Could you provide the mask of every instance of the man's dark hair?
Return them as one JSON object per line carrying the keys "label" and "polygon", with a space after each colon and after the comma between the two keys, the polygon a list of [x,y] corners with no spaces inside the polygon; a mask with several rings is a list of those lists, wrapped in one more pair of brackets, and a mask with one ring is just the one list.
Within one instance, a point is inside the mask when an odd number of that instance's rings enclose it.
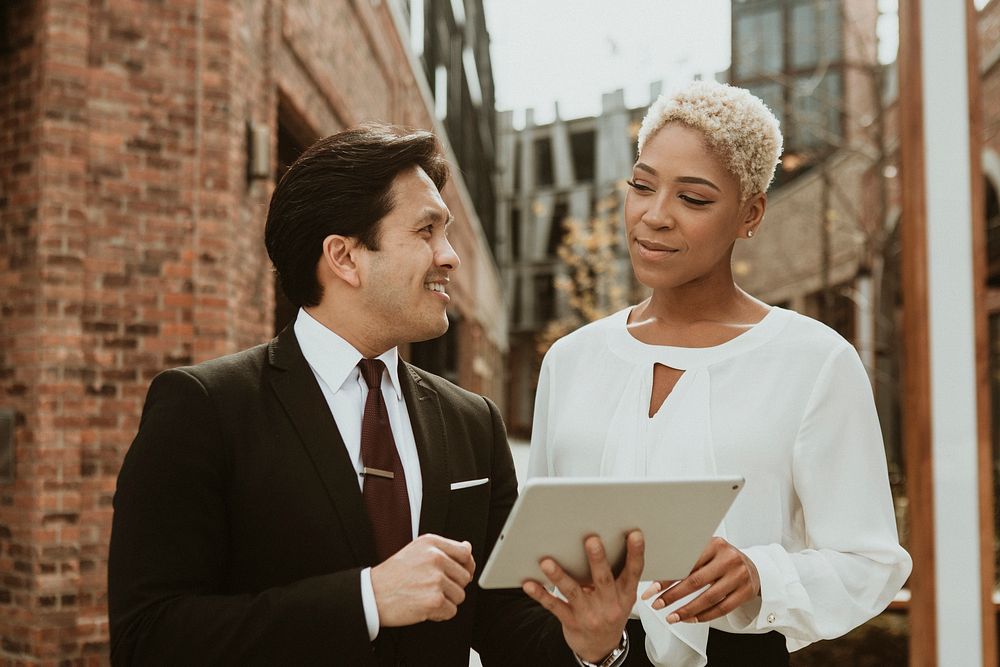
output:
{"label": "man's dark hair", "polygon": [[311,146],[290,166],[277,185],[272,195],[265,228],[265,245],[286,296],[295,306],[317,306],[322,298],[322,288],[316,277],[316,268],[322,253],[322,242],[330,234],[356,238],[366,249],[379,249],[379,221],[394,208],[391,185],[398,174],[414,166],[421,166],[440,191],[447,181],[449,170],[435,137],[429,132],[382,124],[367,124],[321,139]]}

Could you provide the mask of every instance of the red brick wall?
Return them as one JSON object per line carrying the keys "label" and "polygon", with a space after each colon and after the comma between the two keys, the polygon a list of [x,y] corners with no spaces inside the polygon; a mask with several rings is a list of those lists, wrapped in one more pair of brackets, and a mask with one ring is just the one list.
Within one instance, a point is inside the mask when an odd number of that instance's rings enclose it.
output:
{"label": "red brick wall", "polygon": [[[38,439],[39,425],[35,409],[40,376],[40,351],[34,340],[39,300],[38,226],[40,197],[38,152],[41,144],[39,95],[41,87],[41,17],[37,7],[26,1],[2,7],[9,30],[4,40],[6,49],[0,56],[0,296],[0,406],[16,410],[16,441],[18,462],[27,461]],[[16,483],[0,485],[0,612],[0,657],[24,652],[29,644],[35,601],[33,594],[37,564],[33,536],[34,493],[29,480],[20,474]],[[27,472],[29,466],[21,464],[19,472]]]}
{"label": "red brick wall", "polygon": [[[270,129],[274,159],[279,97],[319,137],[361,120],[376,118],[425,127],[434,126],[385,3],[375,6],[367,0],[175,0],[159,3],[136,0],[17,0],[3,4],[11,49],[0,56],[0,405],[18,411],[16,482],[0,486],[0,664],[103,664],[107,662],[106,572],[112,496],[120,462],[134,434],[149,380],[162,369],[218,356],[266,340],[272,334],[273,279],[261,238],[272,179],[246,180],[246,126],[249,121]],[[453,182],[444,195],[457,220],[454,237],[464,265],[455,283],[455,308],[461,316],[460,375],[462,383],[500,399],[502,358],[495,334],[477,320],[483,308],[503,308],[470,216]]]}

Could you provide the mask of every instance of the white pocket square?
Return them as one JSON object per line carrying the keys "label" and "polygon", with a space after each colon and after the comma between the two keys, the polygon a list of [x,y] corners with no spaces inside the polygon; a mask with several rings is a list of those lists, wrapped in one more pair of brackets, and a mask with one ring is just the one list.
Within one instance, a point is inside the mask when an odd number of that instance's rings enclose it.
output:
{"label": "white pocket square", "polygon": [[482,478],[480,479],[475,479],[451,483],[450,488],[452,490],[456,490],[483,485],[489,482],[489,478]]}

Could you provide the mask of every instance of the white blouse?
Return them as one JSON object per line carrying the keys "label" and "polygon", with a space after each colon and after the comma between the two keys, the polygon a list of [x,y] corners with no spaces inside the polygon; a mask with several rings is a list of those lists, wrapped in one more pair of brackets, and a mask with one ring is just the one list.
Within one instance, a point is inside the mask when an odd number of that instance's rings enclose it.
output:
{"label": "white blouse", "polygon": [[[685,348],[644,344],[626,330],[629,308],[588,325],[555,342],[543,361],[536,398],[528,476],[681,477],[733,474],[747,480],[717,533],[751,558],[760,575],[761,595],[724,617],[706,623],[666,625],[665,618],[677,606],[654,612],[647,601],[638,600],[632,614],[641,619],[647,634],[646,651],[654,664],[705,666],[708,626],[734,633],[782,632],[791,651],[818,640],[838,637],[883,611],[912,570],[910,557],[898,542],[881,434],[868,377],[854,348],[833,330],[796,312],[774,307],[758,324],[726,343],[708,348]],[[654,417],[648,415],[654,363],[685,371]]]}

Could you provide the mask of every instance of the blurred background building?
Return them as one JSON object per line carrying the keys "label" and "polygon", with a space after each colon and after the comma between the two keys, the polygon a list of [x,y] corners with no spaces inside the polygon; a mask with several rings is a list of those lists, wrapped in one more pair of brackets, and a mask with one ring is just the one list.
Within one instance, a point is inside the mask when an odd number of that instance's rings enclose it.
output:
{"label": "blurred background building", "polygon": [[[620,229],[623,182],[631,170],[636,153],[638,125],[646,108],[626,108],[622,90],[603,95],[601,115],[565,120],[557,116],[553,122],[535,125],[533,111],[527,109],[525,127],[516,130],[511,111],[500,112],[497,156],[498,182],[496,257],[501,269],[509,326],[507,424],[509,432],[522,437],[530,434],[534,391],[540,363],[540,346],[543,350],[553,337],[623,306],[634,285],[628,255]],[[578,259],[588,262],[584,268],[592,282],[582,285],[572,261]],[[590,293],[595,309],[587,314],[580,300]],[[597,242],[595,224],[605,224],[608,234]],[[597,258],[600,251],[608,253],[603,263]],[[611,290],[625,290],[619,297]]]}
{"label": "blurred background building", "polygon": [[464,263],[452,284],[451,327],[447,338],[403,351],[426,367],[501,401],[507,329],[498,273],[488,241],[492,231],[494,96],[482,1],[364,2],[345,0],[146,2],[135,0],[11,0],[0,4],[0,386],[0,660],[6,664],[104,664],[108,653],[106,570],[112,499],[118,467],[137,427],[148,381],[164,368],[201,361],[266,341],[294,315],[277,290],[261,238],[269,196],[282,171],[315,139],[371,118],[436,130],[455,167],[443,195],[456,219],[451,238]]}

